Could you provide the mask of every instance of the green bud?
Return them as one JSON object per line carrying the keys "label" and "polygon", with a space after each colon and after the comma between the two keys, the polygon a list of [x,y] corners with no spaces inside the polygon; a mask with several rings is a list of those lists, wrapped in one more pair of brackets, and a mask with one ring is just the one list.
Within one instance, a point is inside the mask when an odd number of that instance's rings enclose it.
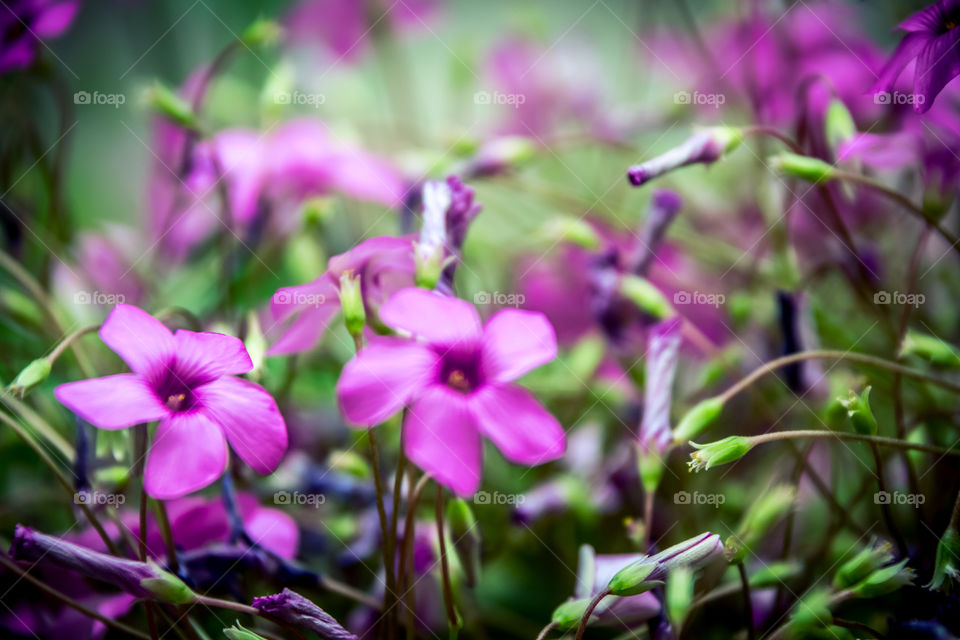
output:
{"label": "green bud", "polygon": [[[568,630],[576,628],[579,624],[592,598],[585,598],[575,600],[568,601],[558,606],[554,611],[551,617],[551,621],[557,625],[560,630]],[[596,614],[603,605],[602,601],[594,611]]]}
{"label": "green bud", "polygon": [[702,445],[691,442],[690,444],[698,450],[691,454],[691,459],[688,465],[691,471],[709,470],[711,468],[732,462],[742,457],[754,446],[748,438],[741,436],[729,436],[729,437],[710,443]]}
{"label": "green bud", "polygon": [[607,586],[613,595],[624,596],[636,595],[650,590],[658,586],[659,581],[645,582],[646,578],[654,571],[658,564],[656,560],[647,556],[645,556],[617,572],[611,579]]}
{"label": "green bud", "polygon": [[841,100],[835,98],[830,101],[826,112],[825,123],[825,132],[827,141],[831,149],[835,150],[844,142],[853,138],[857,131],[856,125],[850,112]]}
{"label": "green bud", "polygon": [[589,223],[579,218],[564,217],[552,220],[542,226],[539,232],[543,239],[553,244],[564,242],[572,243],[587,249],[597,249],[600,245],[600,237]]}
{"label": "green bud", "polygon": [[955,529],[951,527],[943,535],[938,544],[934,572],[932,579],[926,586],[930,589],[940,589],[946,580],[957,581],[960,577],[960,563],[958,559],[960,555],[960,533]]}
{"label": "green bud", "polygon": [[765,564],[750,576],[749,581],[751,587],[758,588],[763,588],[777,586],[789,579],[799,575],[802,566],[797,562],[789,562],[776,562],[769,564]]}
{"label": "green bud", "polygon": [[670,579],[666,582],[665,591],[665,598],[668,616],[675,628],[679,628],[689,613],[693,598],[694,588],[694,573],[690,566],[685,566],[675,569],[670,575]]}
{"label": "green bud", "polygon": [[480,557],[481,545],[480,529],[474,516],[467,502],[460,498],[456,498],[449,501],[447,509],[447,517],[450,524],[450,536],[453,541],[453,545],[462,566],[467,587],[475,587],[478,581],[481,565]]}
{"label": "green bud", "polygon": [[271,45],[279,40],[282,35],[283,31],[282,27],[275,21],[259,18],[246,29],[241,36],[243,43],[252,48]]}
{"label": "green bud", "polygon": [[256,313],[252,311],[247,314],[246,331],[246,336],[244,340],[244,345],[250,357],[253,364],[253,372],[259,373],[264,363],[265,354],[268,347],[267,341]]}
{"label": "green bud", "polygon": [[847,415],[851,422],[856,432],[865,435],[876,435],[878,431],[878,425],[876,420],[872,413],[869,402],[869,396],[872,386],[867,386],[859,396],[851,389],[847,398],[838,398],[838,400],[847,411]]}
{"label": "green bud", "polygon": [[161,602],[174,605],[188,604],[194,601],[196,596],[186,584],[174,574],[165,571],[149,559],[148,561],[157,577],[145,578],[140,581],[140,586]]}
{"label": "green bud", "polygon": [[653,495],[658,487],[664,471],[664,463],[662,457],[653,452],[649,453],[643,451],[639,445],[637,448],[637,459],[639,475],[644,489],[649,495]]}
{"label": "green bud", "polygon": [[715,126],[705,128],[705,130],[710,132],[713,143],[721,150],[721,155],[725,155],[735,150],[742,142],[744,138],[743,131],[741,128],[729,126]]}
{"label": "green bud", "polygon": [[316,196],[306,200],[302,205],[301,210],[304,225],[309,226],[319,226],[332,219],[336,213],[335,199],[329,196]]}
{"label": "green bud", "polygon": [[883,596],[896,591],[905,586],[912,585],[915,577],[914,571],[906,566],[907,558],[899,562],[876,571],[851,589],[854,595],[861,598],[874,598]]}
{"label": "green bud", "polygon": [[829,609],[831,598],[830,590],[825,588],[810,592],[801,599],[794,608],[789,623],[789,627],[794,637],[801,638],[815,630],[820,629],[832,623],[833,617]]}
{"label": "green bud", "polygon": [[362,335],[366,322],[366,317],[361,288],[360,276],[355,274],[352,270],[347,270],[341,275],[340,280],[339,294],[345,325],[351,336],[358,337]]}
{"label": "green bud", "polygon": [[22,398],[34,388],[46,380],[51,371],[51,362],[46,358],[40,358],[33,361],[25,367],[7,387],[7,391]]}
{"label": "green bud", "polygon": [[852,558],[841,565],[834,576],[833,583],[837,589],[845,589],[853,586],[893,560],[892,547],[889,542],[884,542],[879,545],[865,548],[860,551]]}
{"label": "green bud", "polygon": [[674,430],[674,443],[683,443],[695,437],[716,421],[722,412],[724,405],[724,400],[720,397],[712,397],[698,403],[685,414]]}
{"label": "green bud", "polygon": [[766,490],[751,506],[745,515],[736,533],[728,538],[725,544],[727,558],[730,562],[735,564],[743,561],[747,551],[761,541],[766,534],[793,506],[796,495],[794,488],[790,485],[782,484]]}
{"label": "green bud", "polygon": [[926,360],[939,367],[952,369],[960,368],[960,352],[955,347],[936,337],[910,330],[906,334],[901,347],[900,356],[913,355]]}
{"label": "green bud", "polygon": [[245,628],[237,621],[233,627],[223,629],[224,635],[230,640],[266,640],[263,637]]}
{"label": "green bud", "polygon": [[785,152],[768,158],[768,164],[776,172],[809,181],[814,183],[832,179],[835,171],[834,167],[828,163],[817,158]]}
{"label": "green bud", "polygon": [[443,245],[439,245],[431,248],[426,248],[419,243],[414,246],[415,270],[415,284],[419,287],[432,290],[436,287],[445,266],[444,253]]}
{"label": "green bud", "polygon": [[198,129],[198,122],[191,106],[187,101],[157,81],[153,86],[147,89],[144,94],[144,101],[147,106],[163,115],[183,127],[194,130]]}
{"label": "green bud", "polygon": [[369,464],[365,458],[352,450],[337,450],[330,453],[327,463],[330,469],[339,472],[361,479],[371,479],[372,473]]}
{"label": "green bud", "polygon": [[672,306],[663,293],[647,280],[639,276],[633,275],[623,275],[620,281],[620,293],[634,304],[642,311],[658,319],[662,319],[675,315]]}

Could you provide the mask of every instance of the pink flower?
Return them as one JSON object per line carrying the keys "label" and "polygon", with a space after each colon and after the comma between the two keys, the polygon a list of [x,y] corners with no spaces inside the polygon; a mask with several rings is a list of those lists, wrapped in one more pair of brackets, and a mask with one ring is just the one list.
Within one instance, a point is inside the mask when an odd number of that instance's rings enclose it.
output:
{"label": "pink flower", "polygon": [[376,337],[344,368],[337,386],[338,401],[346,418],[357,425],[374,426],[409,405],[403,426],[405,455],[440,482],[462,496],[472,495],[479,486],[481,474],[481,434],[491,439],[509,461],[532,466],[559,458],[565,450],[565,435],[559,423],[525,390],[511,382],[531,370],[554,359],[557,351],[554,331],[543,314],[515,309],[500,310],[483,327],[475,308],[467,302],[415,287],[398,291],[379,309],[380,320],[388,326],[415,338]]}
{"label": "pink flower", "polygon": [[340,277],[345,271],[353,271],[361,278],[361,289],[368,312],[368,316],[372,315],[373,307],[378,306],[393,292],[413,284],[414,270],[413,246],[411,238],[380,236],[366,240],[349,251],[331,258],[328,263],[328,270],[311,283],[279,289],[271,298],[271,312],[276,322],[284,322],[296,316],[284,333],[268,351],[269,356],[307,351],[316,344],[340,307],[338,289]]}
{"label": "pink flower", "polygon": [[80,7],[80,0],[14,0],[4,3],[0,13],[0,73],[27,68],[33,63],[41,47],[42,41],[59,37],[70,27]]}
{"label": "pink flower", "polygon": [[160,420],[147,458],[144,477],[147,494],[157,499],[177,498],[205,487],[221,475],[227,463],[227,441],[244,461],[261,474],[274,471],[287,447],[287,429],[272,397],[261,386],[234,376],[250,371],[253,365],[240,339],[222,334],[179,330],[174,334],[152,316],[135,307],[121,304],[114,308],[99,331],[100,338],[128,364],[132,372],[59,385],[54,392],[58,400],[82,418],[102,429],[116,430],[156,420]]}
{"label": "pink flower", "polygon": [[643,451],[648,453],[654,450],[658,453],[663,453],[668,447],[672,438],[672,433],[670,423],[671,389],[674,379],[681,342],[682,318],[674,317],[658,323],[652,327],[648,335],[646,362],[645,391],[643,415],[640,428],[639,439]]}

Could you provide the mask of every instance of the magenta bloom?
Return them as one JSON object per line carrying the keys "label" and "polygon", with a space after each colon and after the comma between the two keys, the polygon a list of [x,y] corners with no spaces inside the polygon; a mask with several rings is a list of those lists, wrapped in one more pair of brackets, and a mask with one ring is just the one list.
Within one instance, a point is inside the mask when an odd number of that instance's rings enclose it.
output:
{"label": "magenta bloom", "polygon": [[147,494],[157,499],[177,498],[207,486],[221,475],[227,463],[227,440],[239,456],[260,474],[275,470],[287,446],[286,426],[273,398],[260,385],[235,377],[252,370],[252,363],[240,339],[216,333],[179,330],[174,334],[150,315],[131,305],[116,305],[99,331],[100,338],[128,364],[132,372],[64,384],[54,390],[58,400],[85,420],[100,428],[114,430],[152,421],[160,420],[147,458],[144,477]]}
{"label": "magenta bloom", "polygon": [[271,312],[276,322],[285,322],[294,317],[284,333],[268,351],[269,355],[296,353],[311,349],[318,341],[340,307],[338,288],[341,274],[351,270],[360,277],[362,294],[369,318],[375,317],[374,310],[393,292],[413,284],[414,272],[413,242],[411,238],[380,236],[366,240],[345,253],[333,257],[329,260],[327,271],[314,281],[303,285],[281,288],[271,298]]}
{"label": "magenta bloom", "polygon": [[392,337],[375,338],[345,366],[337,386],[338,399],[345,417],[353,423],[369,426],[378,425],[405,406],[410,406],[403,426],[405,454],[442,484],[463,496],[471,495],[479,486],[481,474],[481,434],[487,436],[510,461],[531,466],[559,458],[565,450],[565,435],[559,423],[526,391],[511,381],[556,357],[556,338],[552,327],[541,313],[510,309],[499,310],[483,327],[475,308],[467,302],[418,288],[407,288],[395,293],[379,310],[380,320],[393,329],[412,335],[415,339]]}
{"label": "magenta bloom", "polygon": [[940,0],[934,4],[913,14],[898,26],[907,33],[890,59],[883,68],[872,92],[889,92],[897,79],[908,64],[915,59],[916,63],[914,86],[914,110],[921,114],[929,110],[934,100],[947,84],[960,74],[960,29],[956,29],[960,21],[960,0]]}
{"label": "magenta bloom", "polygon": [[79,0],[15,0],[5,3],[0,11],[0,73],[29,67],[33,62],[41,45],[41,41],[58,37],[71,25],[79,9],[80,4]]}

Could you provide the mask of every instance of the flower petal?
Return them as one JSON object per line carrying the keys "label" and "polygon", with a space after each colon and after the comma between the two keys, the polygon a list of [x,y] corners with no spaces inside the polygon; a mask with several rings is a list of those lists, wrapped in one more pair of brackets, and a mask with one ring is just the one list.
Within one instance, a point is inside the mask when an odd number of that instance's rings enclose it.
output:
{"label": "flower petal", "polygon": [[68,408],[83,419],[97,427],[112,430],[125,428],[138,424],[158,420],[168,415],[169,411],[147,385],[143,377],[133,374],[120,374],[62,384],[53,391],[57,399]]}
{"label": "flower petal", "polygon": [[244,524],[246,532],[254,542],[288,560],[292,560],[296,555],[299,544],[299,531],[296,521],[289,515],[281,510],[261,506],[253,494],[238,493],[237,502]]}
{"label": "flower petal", "polygon": [[890,92],[894,84],[906,66],[918,56],[931,39],[930,35],[922,33],[913,33],[904,37],[881,70],[878,77],[868,93]]}
{"label": "flower petal", "polygon": [[355,424],[373,426],[383,421],[401,409],[415,393],[425,386],[435,374],[439,358],[429,347],[412,341],[394,338],[375,338],[365,347],[344,367],[337,385],[338,402],[345,417]]}
{"label": "flower petal", "polygon": [[392,328],[405,331],[437,344],[450,344],[478,340],[481,334],[480,320],[475,308],[465,301],[416,287],[410,287],[397,292],[379,308],[379,316],[381,321]]}
{"label": "flower petal", "polygon": [[334,316],[340,309],[339,295],[327,272],[315,281],[299,286],[278,289],[271,299],[271,312],[275,320],[282,322],[295,315],[297,316],[284,333],[267,351],[267,355],[281,355],[306,351],[314,347]]}
{"label": "flower petal", "polygon": [[254,366],[242,341],[235,337],[213,332],[196,332],[179,329],[175,334],[177,363],[183,368],[178,368],[182,373],[204,381],[213,380],[225,375],[236,375],[249,372]]}
{"label": "flower petal", "polygon": [[205,413],[222,428],[231,446],[242,459],[258,473],[265,474],[275,470],[287,448],[288,440],[285,422],[272,396],[262,386],[246,380],[230,376],[225,376],[215,381],[197,388],[195,394]]}
{"label": "flower petal", "polygon": [[224,471],[227,461],[227,447],[222,429],[200,410],[175,414],[160,422],[147,457],[144,478],[146,492],[156,500],[177,498],[206,487],[217,479]]}
{"label": "flower petal", "polygon": [[525,389],[511,384],[482,386],[470,399],[470,408],[481,432],[492,440],[508,460],[525,465],[536,465],[554,460],[562,456],[565,449],[565,434],[559,422]]}
{"label": "flower petal", "polygon": [[431,473],[437,482],[449,488],[462,497],[472,495],[479,487],[482,469],[480,435],[470,411],[467,397],[442,385],[431,385],[424,390],[411,407],[404,422],[404,450],[408,457],[423,470]]}
{"label": "flower petal", "polygon": [[936,97],[948,83],[960,74],[960,29],[955,28],[935,38],[921,51],[917,59],[914,87],[914,110],[919,113],[924,113],[930,109]]}
{"label": "flower petal", "polygon": [[513,380],[539,366],[555,359],[557,354],[556,336],[552,326],[543,313],[514,309],[503,309],[496,313],[485,325],[482,352],[482,365],[485,375],[492,380],[504,382]]}
{"label": "flower petal", "polygon": [[99,332],[101,339],[124,360],[134,373],[148,375],[158,370],[164,371],[175,351],[175,342],[172,334],[166,327],[152,316],[134,306],[119,303],[109,314]]}

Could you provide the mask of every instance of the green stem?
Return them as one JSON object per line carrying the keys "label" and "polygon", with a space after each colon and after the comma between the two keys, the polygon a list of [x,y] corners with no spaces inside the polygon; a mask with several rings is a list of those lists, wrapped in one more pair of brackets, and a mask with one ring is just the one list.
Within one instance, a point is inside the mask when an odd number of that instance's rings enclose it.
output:
{"label": "green stem", "polygon": [[754,640],[756,633],[753,622],[754,618],[749,581],[744,564],[740,561],[737,565],[740,578],[742,592],[744,599],[746,624],[748,632],[748,640]]}
{"label": "green stem", "polygon": [[91,325],[77,330],[71,333],[60,342],[47,357],[51,365],[57,360],[68,347],[72,346],[73,342],[83,336],[98,331],[102,325]]}
{"label": "green stem", "polygon": [[160,531],[165,544],[168,564],[173,573],[179,573],[179,565],[171,527],[165,504],[161,499],[155,502],[155,511]]}
{"label": "green stem", "polygon": [[195,602],[209,607],[215,607],[227,609],[247,614],[258,617],[262,617],[261,611],[251,606],[244,604],[203,595],[197,594],[195,598]]}
{"label": "green stem", "polygon": [[386,578],[386,587],[384,593],[383,605],[382,609],[388,617],[387,624],[392,627],[391,619],[393,618],[392,601],[395,594],[395,580],[393,559],[387,556],[389,535],[388,522],[384,502],[384,493],[377,442],[374,433],[375,427],[367,430],[369,441],[372,473],[374,480],[376,495],[376,506],[381,528],[381,534],[384,552],[384,563]]}
{"label": "green stem", "polygon": [[448,620],[451,638],[456,638],[456,631],[460,625],[454,602],[447,552],[444,526],[443,487],[437,482],[436,504],[435,508],[436,522],[439,545],[440,560],[444,603]]}
{"label": "green stem", "polygon": [[429,473],[424,473],[417,482],[408,499],[407,510],[405,519],[401,553],[399,561],[398,579],[403,582],[401,593],[407,613],[405,626],[408,640],[412,640],[415,634],[414,629],[414,589],[409,586],[412,581],[412,577],[408,575],[408,566],[412,568],[412,560],[413,540],[416,525],[415,518],[417,507],[424,489],[431,477]]}
{"label": "green stem", "polygon": [[949,448],[945,449],[940,447],[919,443],[914,443],[894,438],[879,436],[873,436],[854,433],[814,430],[777,431],[746,438],[752,446],[763,443],[793,438],[830,438],[871,443],[882,446],[887,446],[905,450],[914,450],[939,455],[960,455],[960,449]]}

